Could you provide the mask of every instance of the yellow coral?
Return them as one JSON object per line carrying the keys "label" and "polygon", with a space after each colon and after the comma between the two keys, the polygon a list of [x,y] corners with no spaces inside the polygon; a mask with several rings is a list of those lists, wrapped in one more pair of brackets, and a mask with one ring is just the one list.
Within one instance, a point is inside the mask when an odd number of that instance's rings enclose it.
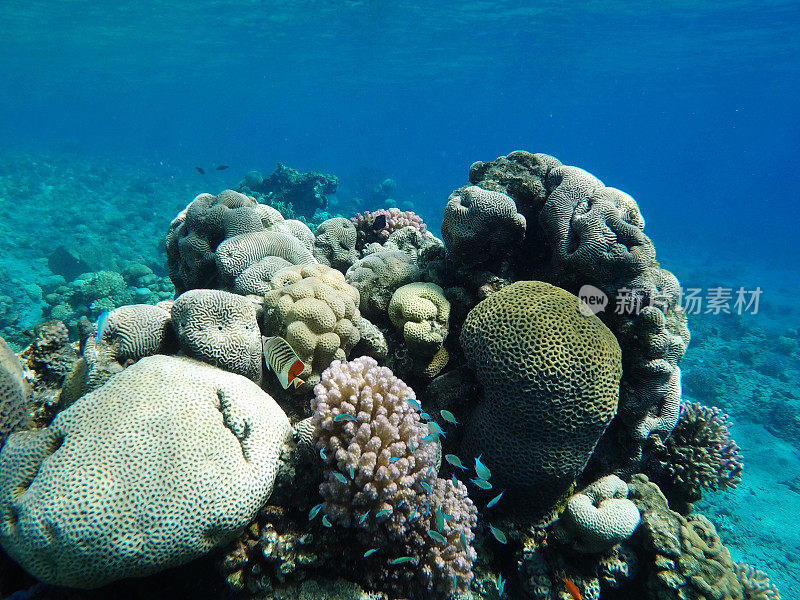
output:
{"label": "yellow coral", "polygon": [[402,333],[409,351],[413,354],[430,357],[439,352],[447,335],[450,306],[450,302],[445,298],[442,288],[432,283],[415,282],[403,286],[397,289],[391,299],[388,310],[391,321]]}
{"label": "yellow coral", "polygon": [[347,283],[342,272],[324,265],[289,266],[276,272],[269,285],[272,289],[264,297],[263,331],[265,335],[277,335],[285,338],[306,366],[300,377],[305,383],[299,387],[299,391],[306,391],[319,382],[320,374],[334,360],[346,360],[348,353],[360,339],[360,333],[355,324],[360,320],[358,291]]}

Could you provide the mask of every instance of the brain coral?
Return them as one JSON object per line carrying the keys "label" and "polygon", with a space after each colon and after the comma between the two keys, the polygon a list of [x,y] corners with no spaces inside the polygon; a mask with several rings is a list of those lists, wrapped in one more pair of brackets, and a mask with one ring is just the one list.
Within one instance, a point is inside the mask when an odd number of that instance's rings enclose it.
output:
{"label": "brain coral", "polygon": [[337,217],[325,221],[317,227],[313,253],[314,257],[321,263],[343,271],[347,270],[357,258],[356,246],[357,234],[355,226],[349,219]]}
{"label": "brain coral", "polygon": [[22,367],[16,355],[7,344],[4,339],[0,337],[0,448],[11,433],[24,427],[29,418],[27,404],[30,394],[29,385],[22,375]]}
{"label": "brain coral", "polygon": [[440,349],[447,335],[450,307],[449,301],[445,298],[442,288],[432,283],[416,282],[402,286],[395,291],[391,299],[388,310],[391,321],[403,334],[406,344],[411,352],[426,356],[432,356]]}
{"label": "brain coral", "polygon": [[57,415],[48,428],[13,434],[0,454],[0,543],[5,551],[38,579],[58,585],[90,589],[121,578],[145,575],[192,560],[232,537],[251,521],[270,495],[282,446],[290,437],[290,423],[276,403],[250,380],[192,360],[159,355],[142,359]]}
{"label": "brain coral", "polygon": [[253,198],[230,190],[225,190],[218,195],[200,194],[173,220],[166,238],[167,261],[170,277],[178,294],[193,288],[209,287],[216,277],[215,250],[222,241],[236,235],[262,230],[263,226]]}
{"label": "brain coral", "polygon": [[406,284],[419,280],[420,272],[414,258],[405,253],[398,250],[381,250],[358,259],[346,272],[346,280],[360,292],[360,311],[368,318],[386,318],[390,300],[396,289]]}
{"label": "brain coral", "polygon": [[[412,593],[412,597],[446,594],[456,589],[462,592],[468,588],[476,555],[471,545],[478,514],[463,485],[437,478],[436,469],[438,442],[425,438],[430,431],[407,399],[416,397],[413,390],[372,358],[360,357],[346,363],[335,361],[323,374],[312,402],[315,445],[325,452],[325,479],[320,488],[324,501],[323,512],[337,525],[367,531],[368,544],[384,548],[391,553],[378,559],[385,561],[399,555],[416,557],[411,568],[385,564],[378,576],[381,586],[393,588],[396,593]],[[427,531],[438,529],[435,523],[437,510],[450,515],[440,530],[447,542],[443,544],[432,539]],[[356,420],[335,420],[341,414],[352,415]],[[464,548],[462,533],[467,543]]]}
{"label": "brain coral", "polygon": [[614,335],[595,315],[584,316],[580,310],[578,298],[561,289],[542,282],[524,281],[511,284],[479,303],[467,316],[460,337],[466,359],[483,388],[483,397],[467,425],[462,456],[484,455],[484,461],[495,475],[494,487],[507,489],[505,507],[512,512],[535,519],[544,517],[583,470],[598,440],[615,414],[621,373],[620,350]]}
{"label": "brain coral", "polygon": [[685,517],[671,510],[666,499],[657,486],[641,474],[635,474],[629,484],[629,498],[635,503],[641,514],[640,530],[643,535],[637,540],[642,546],[637,555],[649,563],[642,566],[648,569],[647,588],[652,597],[661,600],[743,600],[743,588],[737,577],[728,549],[721,542],[712,523],[702,515],[695,513]]}
{"label": "brain coral", "polygon": [[639,524],[640,514],[635,504],[627,499],[628,488],[624,481],[614,475],[608,475],[593,483],[580,492],[570,497],[556,524],[557,536],[563,541],[571,542],[576,550],[589,553],[601,552],[629,538]]}
{"label": "brain coral", "polygon": [[221,243],[217,249],[216,256],[216,263],[223,282],[227,285],[233,285],[234,281],[249,267],[266,257],[275,256],[282,258],[293,265],[308,264],[313,264],[317,262],[309,250],[298,239],[287,233],[264,230],[232,237]]}
{"label": "brain coral", "polygon": [[513,199],[502,193],[483,189],[477,186],[468,186],[452,193],[446,206],[442,224],[442,234],[448,254],[461,264],[472,265],[504,257],[509,254],[510,250],[521,242],[525,234],[526,226],[525,217],[518,213]]}
{"label": "brain coral", "polygon": [[243,375],[260,383],[262,372],[262,344],[254,305],[245,297],[219,290],[191,290],[176,298],[171,310],[172,320],[181,350],[187,355],[237,374]]}
{"label": "brain coral", "polygon": [[358,307],[359,295],[357,290],[348,284],[340,271],[323,265],[289,267],[276,272],[271,283],[272,290],[264,295],[263,335],[268,336],[281,336],[290,344],[306,366],[299,377],[306,382],[297,389],[301,391],[309,391],[318,382],[320,374],[334,360],[345,360],[348,354],[361,338],[356,323],[361,319]]}

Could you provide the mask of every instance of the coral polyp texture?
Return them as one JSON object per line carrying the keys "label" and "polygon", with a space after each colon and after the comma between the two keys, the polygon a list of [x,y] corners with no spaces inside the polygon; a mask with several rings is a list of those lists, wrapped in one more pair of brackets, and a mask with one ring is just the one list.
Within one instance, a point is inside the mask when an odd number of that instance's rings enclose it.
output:
{"label": "coral polyp texture", "polygon": [[[617,337],[622,350],[623,373],[618,416],[607,432],[595,459],[599,469],[607,472],[621,467],[630,473],[641,465],[647,440],[655,435],[665,440],[677,420],[681,393],[679,364],[689,340],[685,314],[679,303],[680,287],[675,277],[656,262],[653,244],[643,232],[644,222],[635,200],[622,191],[606,186],[597,178],[582,169],[562,164],[552,156],[517,151],[488,162],[476,162],[469,169],[469,183],[483,189],[504,194],[511,198],[527,224],[526,236],[521,245],[511,250],[496,275],[513,280],[535,279],[544,280],[577,294],[583,285],[589,284],[598,288],[609,298],[609,304],[600,316]],[[466,235],[446,244],[448,249],[468,240]],[[477,282],[490,278],[484,273]],[[469,273],[464,273],[464,280],[469,281]]]}
{"label": "coral polyp texture", "polygon": [[[336,360],[323,374],[312,401],[315,446],[325,455],[325,478],[319,489],[323,497],[323,511],[335,525],[362,530],[367,543],[386,549],[380,557],[384,564],[376,583],[425,596],[466,590],[472,578],[471,566],[477,556],[471,545],[477,512],[462,484],[437,478],[438,444],[408,399],[416,399],[415,392],[389,370],[368,357],[360,357],[345,363]],[[387,561],[402,556],[414,557],[413,566],[393,566]],[[450,518],[435,526],[437,511],[447,514]],[[444,537],[437,541],[429,534],[430,529]]]}
{"label": "coral polyp texture", "polygon": [[22,367],[16,355],[2,337],[0,339],[0,448],[11,433],[25,427],[29,417],[28,410],[28,402],[30,394],[30,387],[27,381],[22,377]]}
{"label": "coral polyp texture", "polygon": [[340,217],[336,217],[325,221],[317,227],[313,251],[314,257],[321,263],[335,268],[344,272],[354,263],[358,256],[356,250],[357,232],[355,226],[350,220]]}
{"label": "coral polyp texture", "polygon": [[523,281],[511,284],[479,303],[468,315],[463,326],[460,339],[466,360],[483,389],[483,396],[468,422],[463,445],[467,456],[482,455],[494,474],[496,487],[507,489],[504,507],[511,512],[534,519],[546,517],[560,498],[583,470],[601,436],[616,413],[621,370],[619,345],[610,330],[595,315],[582,315],[579,299],[564,290],[543,282]]}
{"label": "coral polyp texture", "polygon": [[640,522],[640,514],[634,503],[627,499],[628,488],[624,481],[614,475],[609,475],[591,484],[581,491],[571,496],[555,525],[558,539],[572,544],[575,549],[582,552],[595,553],[607,550],[630,537]]}
{"label": "coral polyp texture", "polygon": [[57,415],[48,427],[30,432],[19,432],[10,437],[0,455],[0,543],[6,552],[39,580],[69,587],[92,588],[121,578],[144,575],[190,561],[230,538],[250,522],[270,495],[282,446],[290,438],[290,423],[276,402],[248,379],[193,360],[158,355],[140,360]]}
{"label": "coral polyp texture", "polygon": [[172,306],[171,313],[172,321],[182,353],[256,381],[260,382],[262,374],[262,344],[255,306],[247,298],[221,290],[190,290],[177,298]]}
{"label": "coral polyp texture", "polygon": [[499,192],[483,189],[477,186],[467,186],[452,193],[446,205],[442,225],[442,234],[448,254],[461,264],[472,265],[507,256],[510,250],[519,244],[525,235],[526,227],[525,217],[518,213],[513,199],[507,195]]}
{"label": "coral polyp texture", "polygon": [[286,340],[305,364],[305,368],[299,376],[305,382],[297,390],[309,391],[319,380],[320,373],[334,360],[344,360],[361,338],[358,325],[361,319],[358,308],[359,298],[358,291],[347,283],[342,273],[331,267],[320,265],[288,267],[277,272],[271,282],[271,290],[264,295],[262,332],[266,336],[280,336]]}
{"label": "coral polyp texture", "polygon": [[728,429],[728,416],[719,408],[706,406],[692,402],[681,402],[681,415],[671,435],[655,454],[655,458],[666,473],[669,482],[678,489],[687,501],[697,501],[701,496],[703,490],[734,489],[740,483],[744,465],[742,456]]}
{"label": "coral polyp texture", "polygon": [[360,292],[360,310],[364,316],[371,319],[376,318],[385,320],[388,314],[388,306],[393,294],[399,287],[420,280],[421,274],[415,259],[404,252],[397,250],[383,249],[355,261],[346,273],[346,280]]}

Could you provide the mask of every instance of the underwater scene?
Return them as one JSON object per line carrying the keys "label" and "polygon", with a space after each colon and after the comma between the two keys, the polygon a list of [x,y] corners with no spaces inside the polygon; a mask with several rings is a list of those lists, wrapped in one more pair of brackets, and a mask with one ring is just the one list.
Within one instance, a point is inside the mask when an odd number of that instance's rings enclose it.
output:
{"label": "underwater scene", "polygon": [[771,600],[800,598],[800,242],[800,4],[794,1],[642,2],[327,0],[0,1],[0,231],[6,243],[0,257],[0,599],[63,600]]}

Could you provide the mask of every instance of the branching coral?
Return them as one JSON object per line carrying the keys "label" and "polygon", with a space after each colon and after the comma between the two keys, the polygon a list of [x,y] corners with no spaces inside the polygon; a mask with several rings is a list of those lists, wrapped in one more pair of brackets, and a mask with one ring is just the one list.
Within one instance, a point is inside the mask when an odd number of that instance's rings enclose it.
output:
{"label": "branching coral", "polygon": [[688,501],[694,501],[700,498],[703,490],[734,489],[740,483],[743,470],[743,458],[728,429],[728,416],[720,408],[704,406],[698,403],[682,402],[678,422],[671,435],[664,444],[659,445],[655,458],[666,473],[670,483],[684,495]]}
{"label": "branching coral", "polygon": [[734,570],[739,581],[742,585],[744,590],[744,600],[780,600],[781,597],[777,587],[772,584],[766,574],[762,571],[743,562],[740,562],[734,565]]}

